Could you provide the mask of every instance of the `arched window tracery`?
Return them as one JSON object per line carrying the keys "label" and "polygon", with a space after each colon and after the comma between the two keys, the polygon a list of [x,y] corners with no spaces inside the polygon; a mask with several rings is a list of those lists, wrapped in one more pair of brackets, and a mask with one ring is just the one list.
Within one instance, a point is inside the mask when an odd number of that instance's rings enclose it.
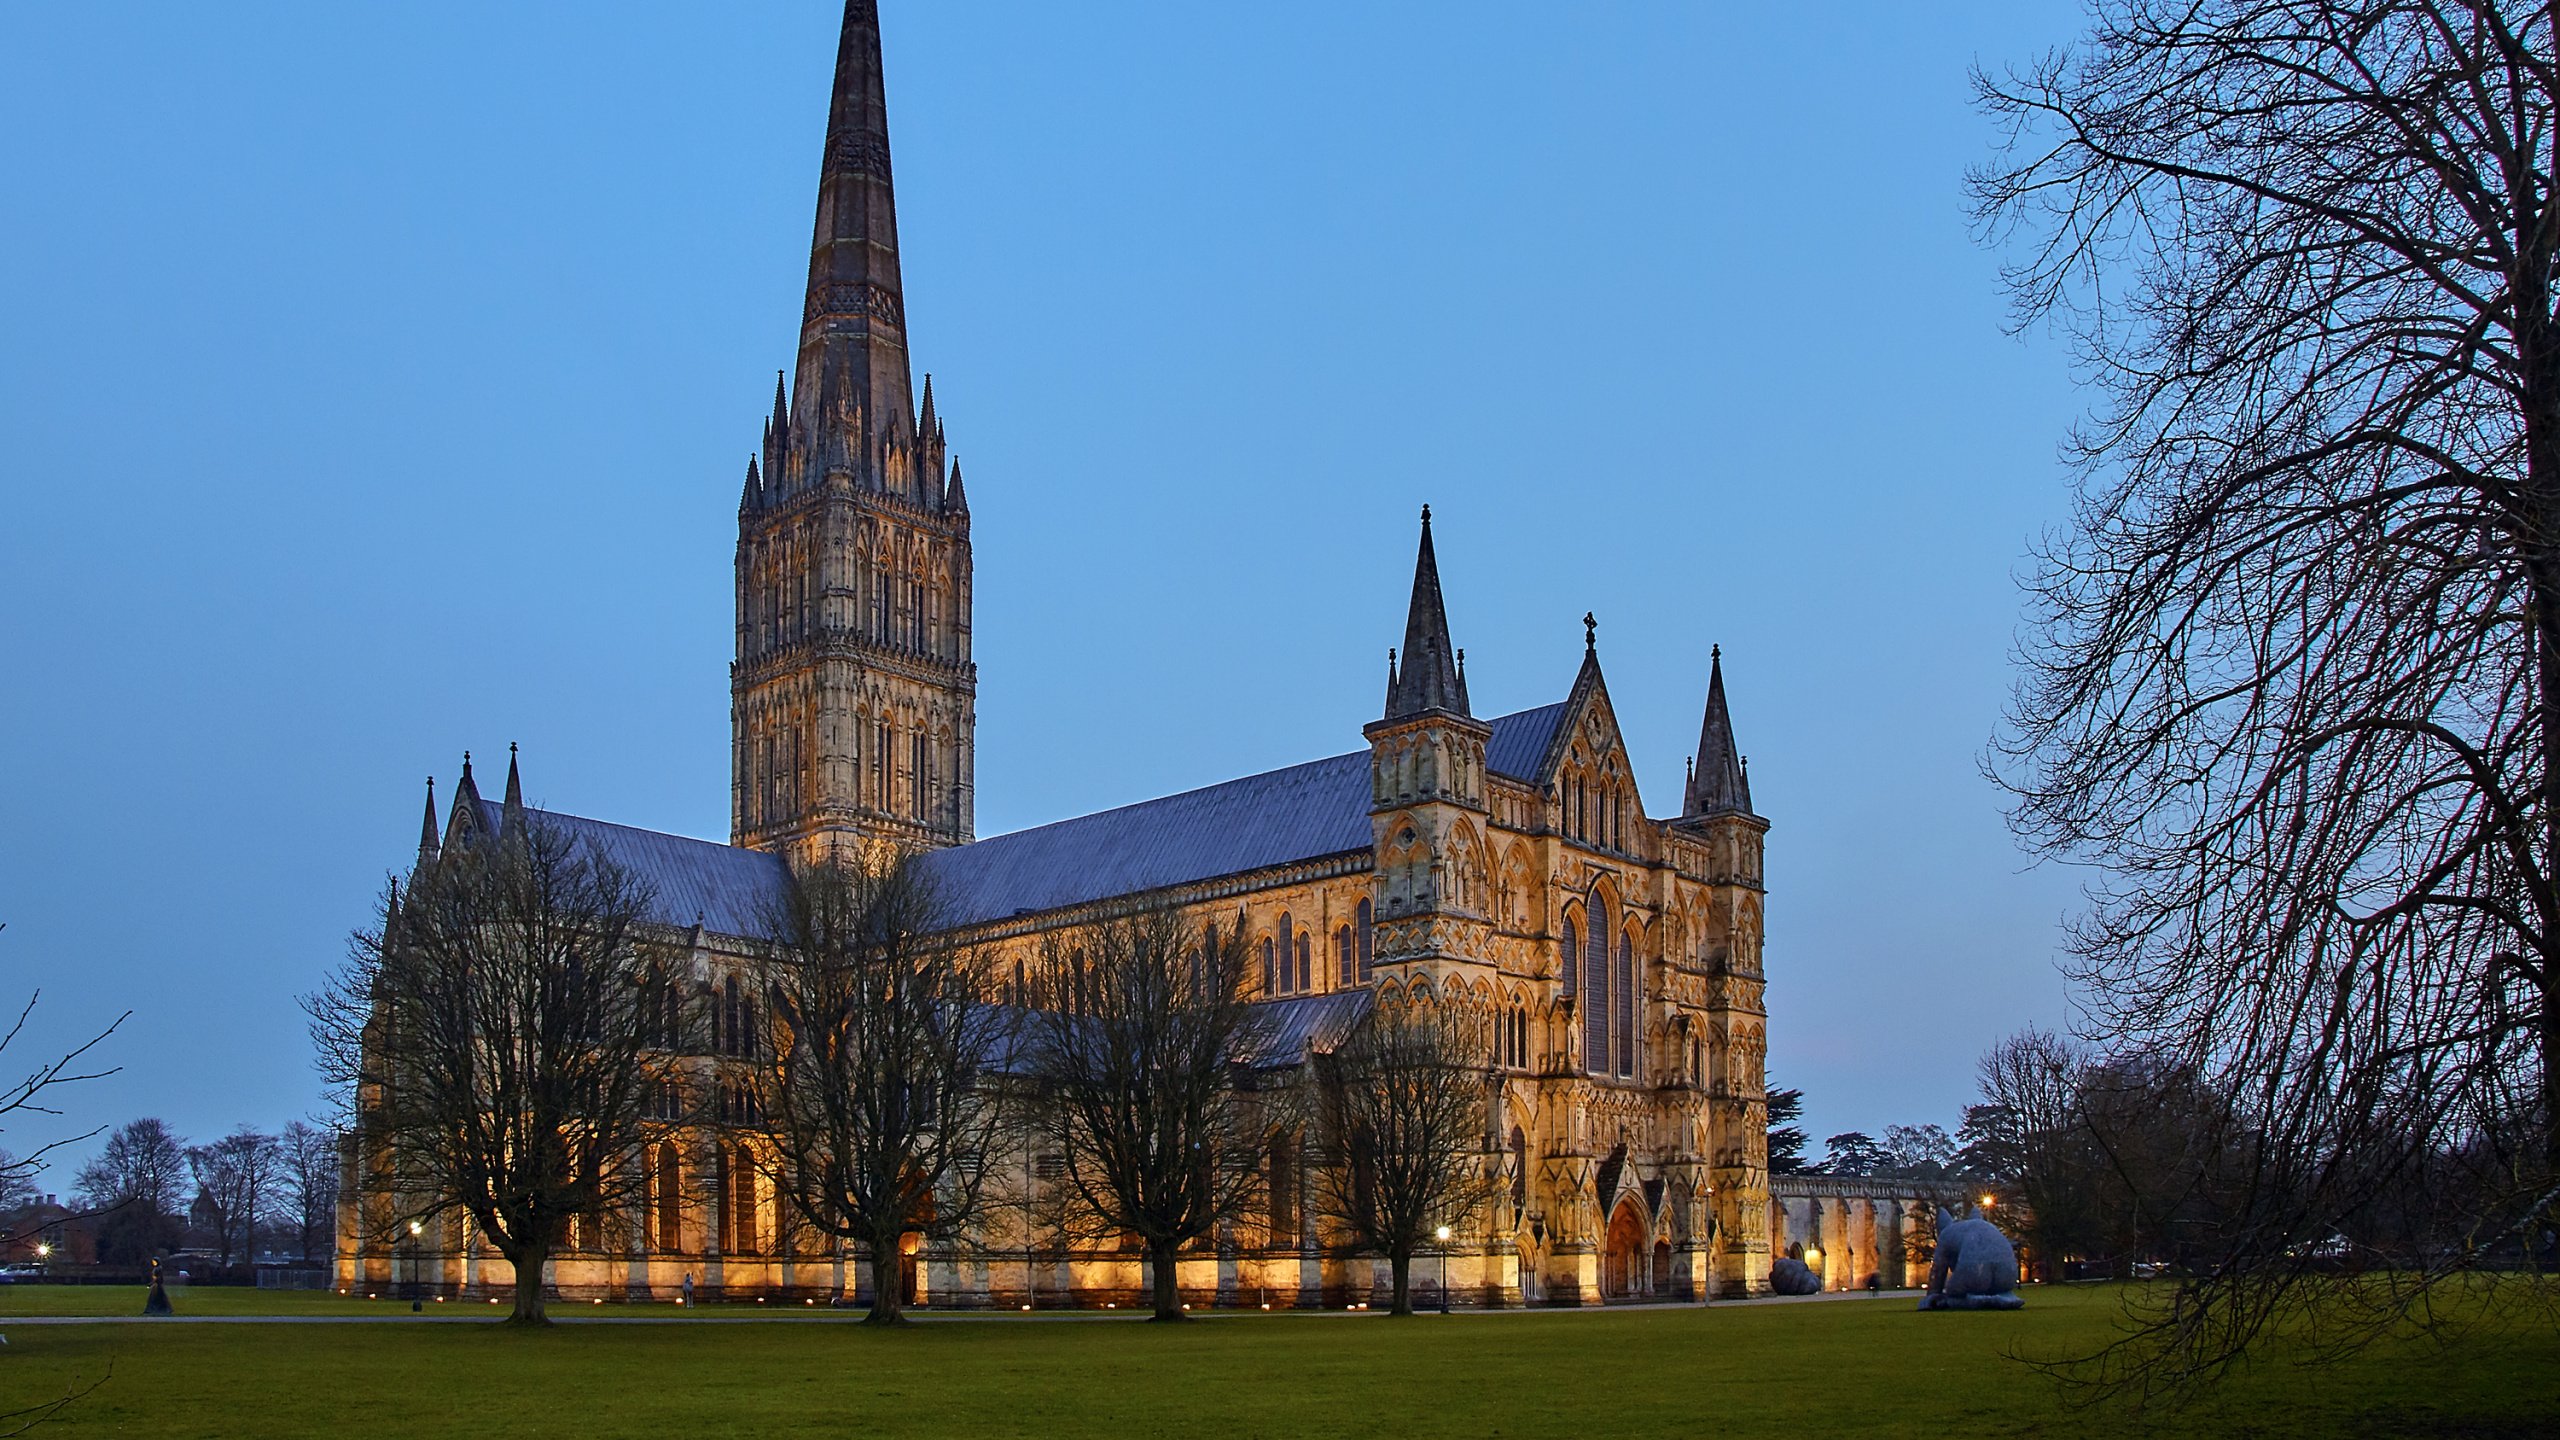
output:
{"label": "arched window tracery", "polygon": [[1638,997],[1637,932],[1631,925],[1620,936],[1616,990],[1617,1012],[1614,1025],[1616,1045],[1616,1073],[1623,1077],[1634,1076],[1637,1031]]}
{"label": "arched window tracery", "polygon": [[1589,932],[1585,938],[1584,971],[1585,1068],[1595,1074],[1609,1074],[1613,1068],[1612,1030],[1616,1015],[1612,981],[1611,933],[1615,928],[1615,904],[1606,897],[1596,894],[1591,901]]}

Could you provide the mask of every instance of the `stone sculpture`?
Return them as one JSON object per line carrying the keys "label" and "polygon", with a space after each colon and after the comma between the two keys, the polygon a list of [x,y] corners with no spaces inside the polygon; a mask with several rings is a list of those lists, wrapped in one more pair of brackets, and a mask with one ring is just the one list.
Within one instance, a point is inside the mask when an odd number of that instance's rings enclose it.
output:
{"label": "stone sculpture", "polygon": [[1772,1292],[1779,1295],[1809,1295],[1821,1293],[1822,1280],[1813,1274],[1802,1260],[1791,1257],[1780,1257],[1773,1262],[1770,1277]]}
{"label": "stone sculpture", "polygon": [[2023,1308],[2024,1300],[2014,1292],[2020,1270],[2012,1242],[1977,1212],[1970,1218],[1959,1221],[1942,1207],[1937,1210],[1938,1231],[1927,1291],[1918,1304],[1921,1310],[1993,1309],[2004,1310]]}

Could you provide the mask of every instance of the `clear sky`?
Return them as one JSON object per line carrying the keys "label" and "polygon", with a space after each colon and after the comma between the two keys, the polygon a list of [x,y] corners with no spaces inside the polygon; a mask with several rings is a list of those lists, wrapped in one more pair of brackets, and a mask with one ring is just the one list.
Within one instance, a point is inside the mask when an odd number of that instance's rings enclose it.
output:
{"label": "clear sky", "polygon": [[[2065,513],[2056,443],[2081,403],[2053,340],[2003,334],[1996,257],[1968,237],[1959,177],[1990,141],[1967,99],[1967,65],[2027,58],[2078,29],[2063,0],[1808,6],[1671,1],[1228,4],[882,0],[911,342],[946,417],[976,518],[980,833],[989,835],[1359,747],[1402,627],[1418,507],[1432,503],[1452,625],[1486,716],[1563,697],[1590,612],[1652,814],[1675,813],[1716,643],[1768,837],[1771,1074],[1808,1092],[1812,1133],[1958,1118],[1979,1052],[2011,1028],[2070,1018],[2052,953],[2079,881],[2020,855],[1977,764],[2005,693],[2026,542]],[[297,1008],[416,840],[423,781],[523,744],[529,798],[552,808],[725,840],[731,559],[738,480],[795,337],[839,3],[84,3],[0,6],[0,918],[0,983],[45,991],[30,1049],[133,1008],[108,1078],[71,1095],[63,1130],[155,1113],[196,1138],[306,1114],[317,1097]]]}

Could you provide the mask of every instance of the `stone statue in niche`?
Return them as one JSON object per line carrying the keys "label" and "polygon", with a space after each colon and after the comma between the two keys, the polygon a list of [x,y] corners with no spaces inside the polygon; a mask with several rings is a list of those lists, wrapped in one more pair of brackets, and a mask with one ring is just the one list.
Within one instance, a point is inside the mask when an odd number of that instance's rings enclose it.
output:
{"label": "stone statue in niche", "polygon": [[1972,1217],[1958,1222],[1943,1206],[1937,1210],[1937,1235],[1927,1292],[1918,1303],[1921,1310],[2021,1309],[2025,1301],[2014,1292],[2020,1271],[2012,1242],[1977,1211]]}

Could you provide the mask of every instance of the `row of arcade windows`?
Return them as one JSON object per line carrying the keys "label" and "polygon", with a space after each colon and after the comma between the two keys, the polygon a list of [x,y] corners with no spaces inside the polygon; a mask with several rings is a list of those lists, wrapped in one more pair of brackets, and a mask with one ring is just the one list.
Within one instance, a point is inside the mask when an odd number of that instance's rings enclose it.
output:
{"label": "row of arcade windows", "polygon": [[[1288,912],[1282,912],[1275,926],[1275,936],[1261,940],[1258,951],[1265,994],[1275,996],[1313,993],[1320,989],[1310,934],[1299,930]],[[1337,927],[1334,937],[1336,988],[1349,988],[1370,983],[1374,976],[1375,946],[1372,903],[1364,898],[1357,903],[1354,920]]]}

